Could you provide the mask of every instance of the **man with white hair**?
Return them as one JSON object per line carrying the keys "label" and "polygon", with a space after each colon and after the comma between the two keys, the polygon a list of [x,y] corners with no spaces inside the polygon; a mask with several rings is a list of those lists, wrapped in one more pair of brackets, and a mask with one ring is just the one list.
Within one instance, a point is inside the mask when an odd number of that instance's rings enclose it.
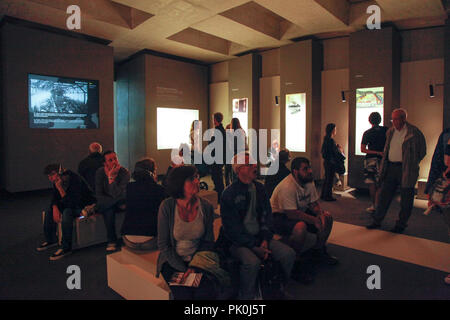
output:
{"label": "man with white hair", "polygon": [[418,178],[419,172],[419,164],[426,154],[426,142],[423,134],[419,129],[406,121],[407,117],[407,112],[403,109],[394,109],[391,116],[393,125],[386,133],[386,141],[383,153],[383,158],[381,164],[380,177],[381,189],[379,194],[375,212],[373,216],[373,223],[367,226],[368,229],[375,229],[380,228],[381,223],[385,216],[398,186],[401,186],[401,209],[395,227],[390,231],[396,233],[402,233],[407,226],[407,222],[412,212],[414,197],[414,188]]}
{"label": "man with white hair", "polygon": [[94,142],[89,145],[89,155],[79,163],[78,170],[79,175],[83,177],[86,181],[91,189],[95,192],[95,176],[97,169],[103,166],[102,147],[100,143]]}
{"label": "man with white hair", "polygon": [[240,263],[240,282],[239,299],[254,299],[256,291],[256,282],[262,262],[272,256],[274,260],[279,261],[282,267],[286,283],[290,277],[295,258],[295,251],[281,242],[274,240],[271,226],[272,214],[269,199],[263,185],[255,180],[257,175],[257,165],[248,152],[242,152],[232,157],[233,169],[238,178],[228,187],[223,191],[220,208],[223,227],[221,233],[222,244]]}

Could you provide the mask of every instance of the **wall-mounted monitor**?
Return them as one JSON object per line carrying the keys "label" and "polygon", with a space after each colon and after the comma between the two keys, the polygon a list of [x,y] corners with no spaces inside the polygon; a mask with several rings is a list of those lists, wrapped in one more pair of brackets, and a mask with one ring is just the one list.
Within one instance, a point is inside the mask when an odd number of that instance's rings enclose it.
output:
{"label": "wall-mounted monitor", "polygon": [[96,80],[91,80],[32,74],[28,74],[29,128],[60,129],[94,129],[99,128],[99,82]]}
{"label": "wall-mounted monitor", "polygon": [[191,125],[194,120],[199,120],[199,110],[193,109],[167,108],[157,108],[157,150],[170,149],[178,149],[182,143],[188,144],[190,147],[190,131]]}
{"label": "wall-mounted monitor", "polygon": [[293,152],[306,152],[306,93],[297,93],[293,94],[286,94],[286,135],[285,137],[286,141],[286,148]]}
{"label": "wall-mounted monitor", "polygon": [[248,131],[248,98],[240,98],[238,99],[234,99],[232,100],[233,112],[232,117],[234,118],[238,118],[240,122],[242,128],[248,136],[249,132]]}
{"label": "wall-mounted monitor", "polygon": [[355,155],[366,155],[361,152],[361,145],[362,137],[365,131],[371,128],[371,125],[368,120],[369,116],[372,112],[378,112],[381,116],[382,120],[381,124],[383,124],[384,98],[384,87],[375,87],[371,88],[361,88],[356,90],[356,121],[355,126],[356,130],[355,135]]}

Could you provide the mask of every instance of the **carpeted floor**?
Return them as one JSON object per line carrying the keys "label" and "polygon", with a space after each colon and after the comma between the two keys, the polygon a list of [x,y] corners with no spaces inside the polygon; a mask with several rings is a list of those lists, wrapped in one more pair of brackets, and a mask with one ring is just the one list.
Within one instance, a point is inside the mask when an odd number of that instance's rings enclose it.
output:
{"label": "carpeted floor", "polygon": [[[0,200],[0,213],[2,220],[0,227],[0,299],[123,299],[107,286],[105,245],[99,245],[75,251],[72,255],[57,261],[48,261],[55,248],[39,253],[34,249],[42,240],[42,230],[41,211],[49,204],[50,194],[47,190],[6,196]],[[450,299],[450,286],[444,284],[445,272],[340,246],[329,244],[329,251],[340,259],[340,264],[334,267],[322,266],[316,271],[315,282],[308,286],[291,281],[288,290],[297,299]],[[336,221],[362,226],[370,222],[370,217],[365,211],[369,201],[366,195],[346,192],[337,202],[322,203],[322,207],[333,213]],[[413,214],[405,233],[412,236],[448,243],[448,230],[439,215],[423,216],[423,202],[416,200]],[[66,271],[69,265],[78,265],[81,270],[81,290],[67,290],[66,281],[69,276]],[[370,275],[365,272],[370,265],[378,265],[381,270],[381,290],[369,290],[365,284]],[[398,212],[398,203],[394,202],[383,225],[383,229],[388,230],[393,226]]]}

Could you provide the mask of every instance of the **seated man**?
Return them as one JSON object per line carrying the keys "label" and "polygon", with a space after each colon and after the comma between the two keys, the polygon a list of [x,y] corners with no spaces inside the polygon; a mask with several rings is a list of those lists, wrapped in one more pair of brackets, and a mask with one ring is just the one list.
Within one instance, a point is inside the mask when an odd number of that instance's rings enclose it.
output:
{"label": "seated man", "polygon": [[96,199],[97,197],[96,211],[103,214],[107,235],[108,244],[106,250],[109,251],[116,251],[117,241],[115,223],[115,212],[125,209],[126,188],[130,179],[130,175],[128,170],[120,165],[115,152],[111,151],[106,151],[103,156],[104,158],[104,167],[99,168],[96,173]]}
{"label": "seated man", "polygon": [[98,142],[94,142],[89,145],[89,155],[79,163],[78,170],[78,174],[84,178],[88,184],[91,189],[95,192],[95,181],[96,171],[101,167],[103,167],[103,157],[101,153],[102,151],[102,147]]}
{"label": "seated man", "polygon": [[292,173],[288,176],[276,187],[270,200],[272,209],[274,213],[274,229],[278,234],[289,237],[290,244],[299,256],[306,236],[306,231],[317,234],[317,241],[311,252],[313,260],[321,261],[331,265],[337,264],[338,260],[328,254],[325,245],[331,232],[333,221],[332,217],[329,212],[322,210],[318,202],[319,197],[314,184],[309,159],[298,157],[291,162],[291,169]]}
{"label": "seated man", "polygon": [[233,169],[237,175],[238,179],[225,189],[222,196],[220,207],[223,227],[222,236],[228,244],[230,254],[241,263],[240,270],[240,286],[239,299],[254,299],[256,292],[256,282],[262,261],[266,260],[270,255],[282,265],[285,282],[289,280],[295,257],[295,251],[287,245],[273,239],[273,235],[270,224],[272,215],[269,200],[262,184],[256,181],[257,171],[257,164],[251,164],[251,158],[248,152],[242,152],[233,157]]}
{"label": "seated man", "polygon": [[50,207],[46,212],[44,220],[44,229],[45,241],[36,250],[42,251],[57,245],[56,232],[56,224],[62,222],[62,248],[58,249],[50,258],[50,260],[57,260],[71,253],[72,243],[73,219],[79,216],[82,208],[87,205],[93,203],[95,199],[90,189],[82,178],[72,171],[63,169],[60,164],[50,164],[44,169],[44,173],[53,185],[53,195]]}
{"label": "seated man", "polygon": [[278,153],[279,167],[278,171],[276,174],[272,175],[268,175],[265,177],[265,181],[264,186],[269,198],[271,197],[274,190],[277,185],[286,177],[290,174],[290,170],[288,169],[286,165],[290,160],[290,154],[288,149],[283,149]]}

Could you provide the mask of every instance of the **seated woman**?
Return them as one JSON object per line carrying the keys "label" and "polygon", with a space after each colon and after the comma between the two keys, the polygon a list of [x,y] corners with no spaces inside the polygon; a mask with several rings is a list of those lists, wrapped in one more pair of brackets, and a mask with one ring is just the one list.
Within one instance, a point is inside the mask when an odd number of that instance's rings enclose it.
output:
{"label": "seated woman", "polygon": [[160,204],[167,197],[163,187],[156,183],[156,165],[154,159],[146,158],[136,163],[132,178],[136,181],[128,183],[126,194],[126,202],[127,212],[122,227],[122,232],[124,244],[128,247],[137,250],[157,250],[157,217]]}
{"label": "seated woman", "polygon": [[213,299],[217,296],[214,287],[213,281],[203,275],[198,287],[178,286],[170,285],[170,280],[175,272],[184,273],[183,278],[196,270],[188,265],[199,251],[211,251],[214,247],[214,238],[213,229],[214,211],[210,203],[198,197],[199,187],[199,176],[197,170],[194,166],[181,166],[173,169],[170,173],[168,179],[168,192],[171,197],[167,199],[161,204],[158,215],[158,246],[160,253],[158,258],[157,277],[161,271],[164,278],[169,285],[175,300]]}

